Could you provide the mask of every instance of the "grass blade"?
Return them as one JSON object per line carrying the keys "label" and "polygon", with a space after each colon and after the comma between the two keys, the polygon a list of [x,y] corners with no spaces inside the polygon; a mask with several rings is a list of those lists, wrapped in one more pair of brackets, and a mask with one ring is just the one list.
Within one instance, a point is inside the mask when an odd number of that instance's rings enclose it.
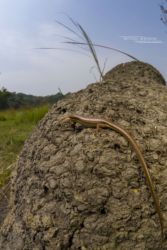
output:
{"label": "grass blade", "polygon": [[[111,50],[121,53],[127,56],[136,61],[140,61],[140,60],[133,56],[128,53],[122,51],[118,49],[103,45],[99,44],[97,44],[93,43],[94,48],[95,47],[98,47]],[[64,42],[64,43],[76,45],[87,45],[87,43],[80,42],[74,41],[75,42],[71,41],[68,41]]]}
{"label": "grass blade", "polygon": [[96,52],[94,48],[94,46],[91,40],[86,32],[80,24],[78,24],[78,26],[82,33],[85,39],[87,44],[94,59],[98,70],[100,74],[100,80],[104,78],[102,77],[104,77],[101,69],[100,66],[97,56]]}
{"label": "grass blade", "polygon": [[74,34],[79,38],[82,40],[83,40],[83,37],[81,36],[76,32],[68,26],[57,20],[54,21],[59,24],[59,25],[63,27]]}
{"label": "grass blade", "polygon": [[90,57],[89,54],[85,53],[82,51],[72,49],[68,48],[53,47],[38,47],[40,48],[35,48],[33,49],[40,50],[61,50],[74,52],[85,55],[89,57]]}

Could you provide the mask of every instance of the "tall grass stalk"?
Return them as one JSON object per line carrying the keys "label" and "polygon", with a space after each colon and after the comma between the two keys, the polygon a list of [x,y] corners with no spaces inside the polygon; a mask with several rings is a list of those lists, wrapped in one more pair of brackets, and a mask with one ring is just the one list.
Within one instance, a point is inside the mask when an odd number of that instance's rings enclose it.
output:
{"label": "tall grass stalk", "polygon": [[[119,49],[114,48],[112,47],[99,44],[93,43],[85,30],[78,22],[74,21],[71,17],[66,14],[65,14],[74,26],[78,31],[77,33],[75,30],[61,22],[56,20],[57,23],[69,31],[83,41],[76,41],[76,40],[69,37],[61,36],[63,37],[68,40],[62,43],[64,43],[73,45],[77,45],[81,47],[82,49],[85,49],[85,46],[87,46],[94,60],[98,71],[100,75],[100,79],[101,81],[104,77],[103,73],[104,73],[105,64],[102,70],[100,66],[100,65],[95,48],[96,47],[115,51],[125,55],[136,61],[140,61],[135,57],[130,54]],[[53,48],[37,48],[40,49],[58,49],[69,50],[71,49],[63,48],[57,48],[51,47]],[[83,47],[84,45],[84,48]]]}
{"label": "tall grass stalk", "polygon": [[[58,21],[55,21],[59,24],[74,34],[83,41],[80,45],[86,44],[87,45],[92,56],[94,60],[97,67],[97,69],[100,75],[100,81],[104,78],[102,70],[100,66],[100,65],[95,48],[94,49],[93,43],[87,33],[84,29],[79,23],[75,21],[70,17],[68,15],[68,17],[71,22],[77,29],[81,34],[81,35],[72,29],[68,26]],[[71,45],[72,44],[76,42],[76,41],[70,38]]]}

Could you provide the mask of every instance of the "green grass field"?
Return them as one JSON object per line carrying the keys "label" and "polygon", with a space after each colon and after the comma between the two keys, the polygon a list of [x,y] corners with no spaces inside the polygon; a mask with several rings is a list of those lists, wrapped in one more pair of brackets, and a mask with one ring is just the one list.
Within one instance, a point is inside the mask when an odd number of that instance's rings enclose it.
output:
{"label": "green grass field", "polygon": [[0,187],[1,187],[6,183],[9,178],[12,168],[11,169],[11,164],[15,162],[23,146],[24,142],[27,137],[31,132],[37,123],[47,112],[49,108],[49,105],[45,105],[41,106],[27,109],[13,110],[0,111]]}

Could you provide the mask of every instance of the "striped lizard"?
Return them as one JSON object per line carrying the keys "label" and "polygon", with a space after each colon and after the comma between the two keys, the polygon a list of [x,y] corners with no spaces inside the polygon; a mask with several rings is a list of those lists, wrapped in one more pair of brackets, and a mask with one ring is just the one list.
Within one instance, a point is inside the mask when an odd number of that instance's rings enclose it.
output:
{"label": "striped lizard", "polygon": [[142,166],[146,179],[154,201],[156,210],[159,217],[160,224],[161,228],[161,234],[163,239],[163,232],[164,228],[162,212],[161,211],[159,199],[155,191],[155,186],[154,188],[153,182],[150,175],[147,165],[144,158],[142,154],[139,146],[133,137],[125,130],[119,126],[104,119],[88,118],[83,117],[78,115],[67,115],[61,120],[64,121],[71,121],[75,123],[78,123],[87,127],[93,127],[99,129],[100,127],[103,128],[109,128],[114,130],[122,135],[129,141],[133,148],[138,158],[138,159]]}

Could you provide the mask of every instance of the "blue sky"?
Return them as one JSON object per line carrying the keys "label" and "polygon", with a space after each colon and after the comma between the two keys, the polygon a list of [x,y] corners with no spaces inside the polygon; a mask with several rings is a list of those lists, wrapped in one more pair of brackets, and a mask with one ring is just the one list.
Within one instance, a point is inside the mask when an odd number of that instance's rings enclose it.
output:
{"label": "blue sky", "polygon": [[[94,42],[113,47],[129,53],[141,60],[149,63],[158,68],[167,80],[167,29],[160,20],[160,11],[159,6],[161,0],[94,0],[0,0],[0,31],[1,35],[0,44],[0,87],[4,86],[11,91],[21,92],[38,95],[45,95],[57,93],[60,87],[63,93],[76,91],[99,79],[96,69],[90,70],[95,63],[88,53],[85,55],[83,50],[75,46],[71,46],[61,43],[66,40],[61,36],[68,36],[76,39],[76,37],[61,26],[57,24],[56,19],[73,28],[72,24],[64,14],[66,13],[83,26],[93,41]],[[101,66],[106,61],[106,71],[120,63],[131,60],[123,55],[109,50],[97,49],[97,52]],[[33,48],[52,47],[71,48],[79,52],[57,50],[37,50]]]}

